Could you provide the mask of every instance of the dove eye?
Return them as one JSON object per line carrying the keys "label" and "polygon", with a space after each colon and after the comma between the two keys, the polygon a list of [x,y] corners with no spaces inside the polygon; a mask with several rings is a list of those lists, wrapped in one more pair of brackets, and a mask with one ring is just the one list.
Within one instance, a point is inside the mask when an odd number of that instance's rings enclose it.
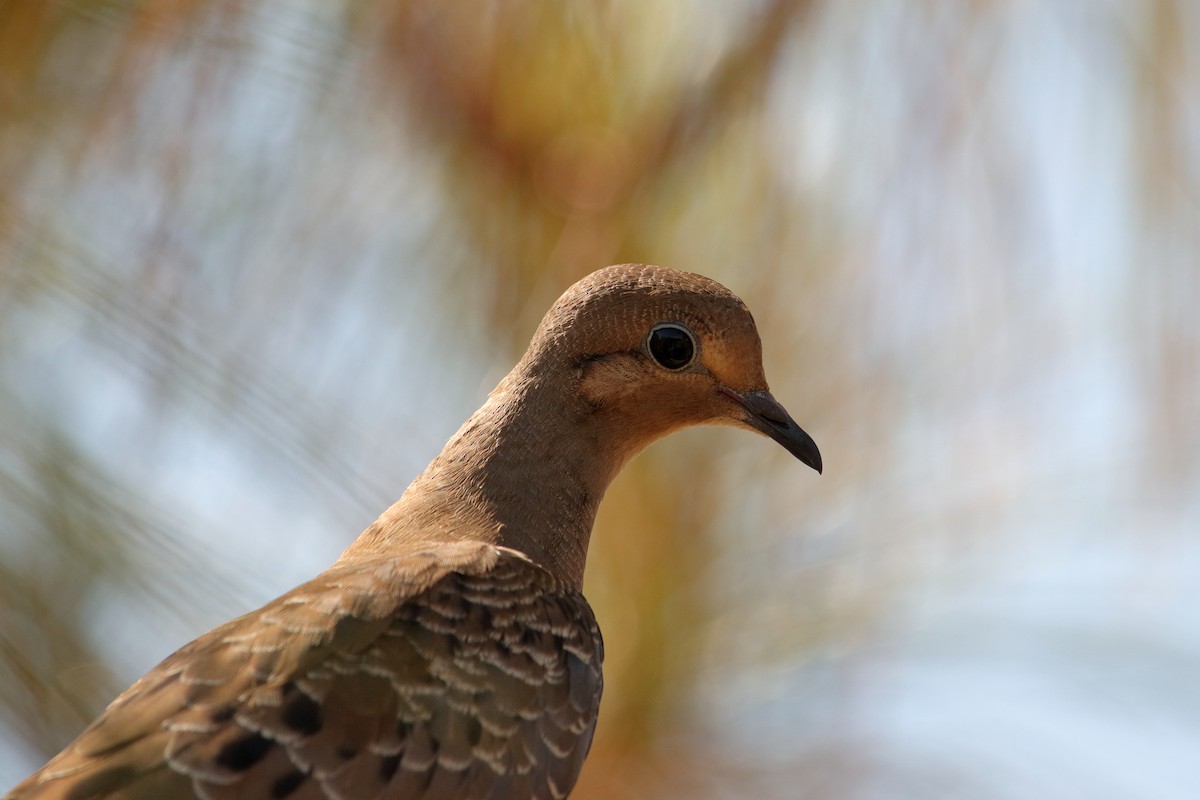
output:
{"label": "dove eye", "polygon": [[694,359],[697,347],[694,338],[690,331],[681,325],[673,323],[664,323],[655,326],[650,332],[647,341],[647,347],[651,355],[658,364],[669,370],[676,371],[681,370],[690,365]]}

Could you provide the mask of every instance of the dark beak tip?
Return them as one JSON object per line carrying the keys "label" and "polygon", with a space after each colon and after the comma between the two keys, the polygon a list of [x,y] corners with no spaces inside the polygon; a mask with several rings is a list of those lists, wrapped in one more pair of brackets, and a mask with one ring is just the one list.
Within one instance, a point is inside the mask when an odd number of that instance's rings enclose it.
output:
{"label": "dark beak tip", "polygon": [[741,395],[730,393],[748,413],[747,423],[774,440],[800,461],[814,469],[819,474],[823,474],[823,460],[815,441],[794,421],[783,407],[768,392],[751,392]]}
{"label": "dark beak tip", "polygon": [[804,434],[807,441],[803,442],[805,446],[796,448],[801,452],[792,452],[796,457],[804,463],[814,469],[819,474],[823,474],[823,459],[815,443],[811,438]]}

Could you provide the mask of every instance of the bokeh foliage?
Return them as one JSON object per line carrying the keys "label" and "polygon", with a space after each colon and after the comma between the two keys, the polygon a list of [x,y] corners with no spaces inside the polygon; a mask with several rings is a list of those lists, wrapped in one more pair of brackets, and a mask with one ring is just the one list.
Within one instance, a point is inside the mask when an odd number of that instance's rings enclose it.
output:
{"label": "bokeh foliage", "polygon": [[[5,786],[67,742],[119,689],[182,641],[317,572],[398,494],[519,355],[543,310],[572,281],[602,264],[647,260],[709,274],[744,296],[760,321],[772,387],[827,453],[828,473],[818,480],[763,442],[733,431],[691,431],[646,452],[610,490],[594,538],[586,587],[607,636],[607,686],[599,734],[576,797],[871,797],[899,757],[876,739],[863,689],[900,612],[931,581],[985,574],[999,544],[1054,529],[1069,548],[1088,536],[1170,547],[1198,520],[1190,496],[1200,469],[1200,340],[1192,308],[1199,297],[1198,16],[1189,3],[1073,4],[760,2],[755,4],[342,2],[334,0],[0,1],[0,735],[15,751],[0,767]],[[965,760],[946,770],[919,763],[902,772],[914,797],[975,785],[975,767]],[[1132,574],[1155,570],[1131,555]]]}

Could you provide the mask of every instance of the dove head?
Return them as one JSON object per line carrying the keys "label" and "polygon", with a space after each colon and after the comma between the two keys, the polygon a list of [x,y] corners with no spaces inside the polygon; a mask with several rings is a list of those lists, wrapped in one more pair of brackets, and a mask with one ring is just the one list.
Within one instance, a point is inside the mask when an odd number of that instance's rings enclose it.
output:
{"label": "dove head", "polygon": [[744,303],[726,288],[707,277],[649,265],[621,265],[598,270],[575,284],[555,303],[541,323],[516,374],[543,376],[572,386],[597,434],[614,446],[619,464],[656,439],[685,426],[701,424],[729,424],[758,432],[775,440],[801,461],[820,472],[822,468],[818,447],[771,395],[763,372],[761,343],[754,320]]}
{"label": "dove head", "polygon": [[580,587],[593,520],[606,488],[623,465],[645,446],[677,429],[696,424],[731,424],[769,436],[806,464],[820,472],[822,460],[816,445],[769,393],[761,362],[761,344],[753,318],[742,301],[715,281],[696,275],[648,265],[624,265],[598,270],[569,288],[542,320],[525,355],[404,494],[350,549],[382,551],[401,543],[439,538],[483,540],[518,550],[572,584]]}

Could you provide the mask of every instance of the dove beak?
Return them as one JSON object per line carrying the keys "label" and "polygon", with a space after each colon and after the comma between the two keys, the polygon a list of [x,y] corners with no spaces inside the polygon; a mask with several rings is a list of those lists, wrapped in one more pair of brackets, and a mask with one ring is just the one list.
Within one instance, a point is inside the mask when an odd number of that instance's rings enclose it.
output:
{"label": "dove beak", "polygon": [[822,473],[822,458],[816,443],[791,417],[779,402],[768,391],[753,391],[742,394],[721,385],[719,392],[733,400],[745,410],[746,414],[741,421],[782,445],[788,452],[818,472]]}

